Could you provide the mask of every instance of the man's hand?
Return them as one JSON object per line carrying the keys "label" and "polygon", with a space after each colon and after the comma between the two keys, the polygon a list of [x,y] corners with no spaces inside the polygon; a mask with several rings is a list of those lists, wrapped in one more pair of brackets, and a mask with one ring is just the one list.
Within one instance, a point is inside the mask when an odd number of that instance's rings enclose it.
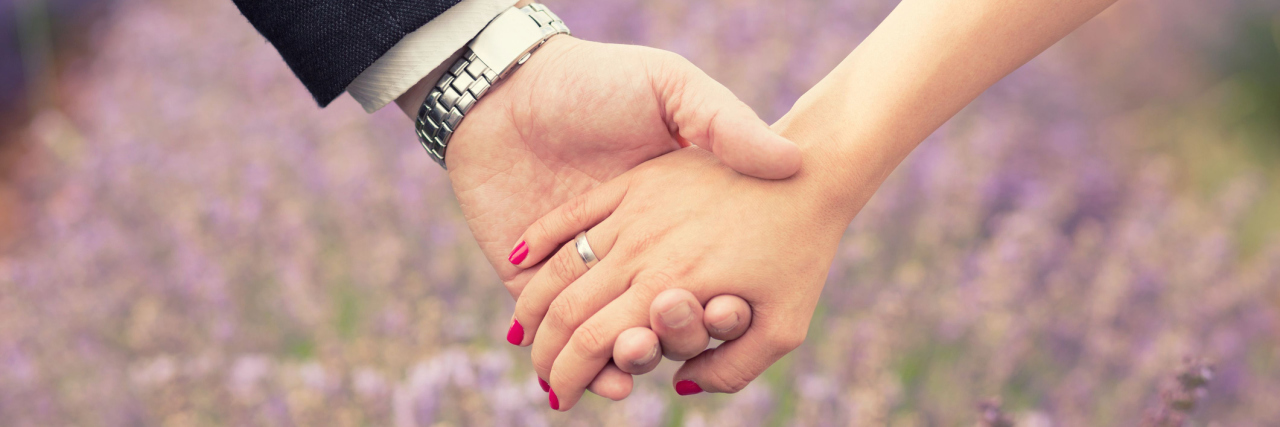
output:
{"label": "man's hand", "polygon": [[479,244],[515,298],[534,272],[517,268],[507,260],[521,232],[538,217],[575,196],[642,163],[690,143],[716,154],[727,165],[744,174],[777,180],[794,174],[800,166],[800,152],[794,144],[776,134],[731,92],[676,54],[646,47],[594,43],[557,35],[544,44],[522,67],[494,88],[476,104],[455,132],[446,154],[450,178],[466,219]]}

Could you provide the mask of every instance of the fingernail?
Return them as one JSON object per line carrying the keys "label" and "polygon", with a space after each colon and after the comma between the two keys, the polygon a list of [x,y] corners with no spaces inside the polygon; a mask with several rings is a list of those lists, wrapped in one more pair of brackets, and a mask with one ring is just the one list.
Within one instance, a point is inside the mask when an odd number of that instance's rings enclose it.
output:
{"label": "fingernail", "polygon": [[640,359],[636,360],[632,362],[633,366],[640,367],[646,366],[651,363],[659,356],[660,346],[656,343],[651,350],[647,355]]}
{"label": "fingernail", "polygon": [[739,325],[739,315],[736,313],[732,313],[732,316],[713,323],[711,325],[713,332],[721,333],[729,331]]}
{"label": "fingernail", "polygon": [[521,324],[517,320],[513,319],[513,323],[509,330],[506,338],[509,343],[513,345],[519,346],[522,342],[524,333],[524,329]]}
{"label": "fingernail", "polygon": [[678,395],[684,396],[688,395],[697,394],[703,392],[702,388],[692,381],[688,380],[681,380],[675,384],[675,389]]}
{"label": "fingernail", "polygon": [[548,387],[549,397],[549,403],[550,407],[554,410],[558,410],[560,405],[557,397],[555,392]]}
{"label": "fingernail", "polygon": [[528,249],[525,241],[521,241],[511,252],[508,259],[510,263],[514,265],[518,265],[526,258],[528,254]]}
{"label": "fingernail", "polygon": [[680,328],[688,324],[692,318],[692,310],[688,303],[684,302],[668,309],[660,314],[662,322],[669,328]]}
{"label": "fingernail", "polygon": [[544,392],[549,392],[550,388],[549,384],[540,378],[538,378],[538,383]]}

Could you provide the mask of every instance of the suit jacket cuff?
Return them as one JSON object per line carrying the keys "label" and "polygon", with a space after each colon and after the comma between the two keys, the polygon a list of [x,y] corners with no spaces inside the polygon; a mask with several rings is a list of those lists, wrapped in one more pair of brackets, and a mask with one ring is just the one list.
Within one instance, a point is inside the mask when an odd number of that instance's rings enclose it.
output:
{"label": "suit jacket cuff", "polygon": [[360,74],[347,88],[347,92],[362,105],[366,112],[372,113],[392,102],[441,65],[480,32],[492,19],[515,4],[518,0],[464,0],[413,32],[408,34]]}

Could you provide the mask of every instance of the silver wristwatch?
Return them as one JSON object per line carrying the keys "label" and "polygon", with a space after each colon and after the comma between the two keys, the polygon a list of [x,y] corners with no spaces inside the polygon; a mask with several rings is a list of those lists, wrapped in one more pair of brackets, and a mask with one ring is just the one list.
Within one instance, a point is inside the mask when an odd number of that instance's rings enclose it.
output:
{"label": "silver wristwatch", "polygon": [[463,49],[462,55],[441,78],[422,103],[415,121],[417,134],[421,144],[436,162],[445,168],[445,153],[453,133],[467,113],[493,84],[511,73],[528,59],[534,51],[554,35],[571,33],[561,19],[541,4],[534,3],[521,8],[512,7],[496,17]]}

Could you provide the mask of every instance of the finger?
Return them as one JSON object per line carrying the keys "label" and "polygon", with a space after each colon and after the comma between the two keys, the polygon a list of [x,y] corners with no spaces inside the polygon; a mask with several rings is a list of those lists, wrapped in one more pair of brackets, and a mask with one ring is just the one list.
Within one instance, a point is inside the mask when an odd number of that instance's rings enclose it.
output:
{"label": "finger", "polygon": [[[579,254],[575,242],[570,242],[563,245],[557,253],[548,259],[522,291],[517,300],[515,310],[507,338],[508,342],[514,345],[523,346],[531,344],[553,301],[570,285],[588,272],[588,268]],[[602,260],[611,248],[616,236],[616,231],[606,222],[587,232],[587,242],[598,259]]]}
{"label": "finger", "polygon": [[[606,258],[556,295],[546,306],[546,312],[532,339],[531,359],[535,370],[541,377],[546,378],[554,384],[554,380],[550,378],[556,356],[584,322],[626,291],[630,277],[623,274],[612,259]],[[605,357],[590,375],[594,376],[610,357]],[[584,387],[591,378],[586,378],[578,387]],[[610,337],[616,338],[620,330]],[[610,340],[610,356],[613,342]],[[525,293],[530,294],[528,288]]]}
{"label": "finger", "polygon": [[798,172],[801,162],[801,154],[797,145],[774,132],[744,103],[729,90],[683,58],[673,54],[669,60],[655,63],[660,69],[655,75],[656,89],[667,110],[666,121],[678,138],[711,151],[727,165],[740,173],[766,179],[783,179]]}
{"label": "finger", "polygon": [[705,350],[709,342],[709,337],[703,323],[703,307],[690,291],[676,288],[664,291],[656,296],[650,307],[650,324],[660,340],[664,356],[669,359],[679,361],[690,359]]}
{"label": "finger", "polygon": [[[579,232],[590,229],[608,217],[622,201],[630,174],[623,174],[571,199],[544,215],[528,227],[509,255],[508,261],[521,268],[528,268],[537,264],[560,245],[571,241]],[[597,252],[597,256],[603,255]]]}
{"label": "finger", "polygon": [[751,322],[751,307],[746,301],[735,295],[719,295],[708,301],[703,312],[703,324],[710,336],[718,340],[727,341],[740,337],[748,328]]}
{"label": "finger", "polygon": [[622,332],[618,337],[613,350],[613,363],[624,372],[634,375],[639,375],[647,373],[654,369],[661,360],[661,348],[658,336],[651,329],[644,327],[633,327]]}
{"label": "finger", "polygon": [[619,401],[626,398],[631,392],[633,385],[633,380],[632,375],[622,371],[619,367],[612,362],[610,362],[601,370],[587,387],[588,390],[598,395],[615,401]]}
{"label": "finger", "polygon": [[803,342],[804,336],[803,332],[796,334],[766,334],[767,329],[758,324],[737,339],[725,343],[714,349],[707,350],[698,356],[685,362],[674,376],[674,387],[679,395],[688,395],[702,392],[735,393],[741,390],[775,362]]}
{"label": "finger", "polygon": [[[651,275],[641,274],[634,279],[631,286],[575,329],[567,342],[554,347],[555,356],[552,370],[548,378],[553,392],[558,394],[556,409],[567,410],[579,400],[585,387],[605,365],[611,357],[618,336],[627,329],[648,325],[650,303],[658,291],[670,288],[669,284],[655,282],[666,279],[666,275]],[[541,343],[535,343],[535,354],[538,350],[537,346]]]}

